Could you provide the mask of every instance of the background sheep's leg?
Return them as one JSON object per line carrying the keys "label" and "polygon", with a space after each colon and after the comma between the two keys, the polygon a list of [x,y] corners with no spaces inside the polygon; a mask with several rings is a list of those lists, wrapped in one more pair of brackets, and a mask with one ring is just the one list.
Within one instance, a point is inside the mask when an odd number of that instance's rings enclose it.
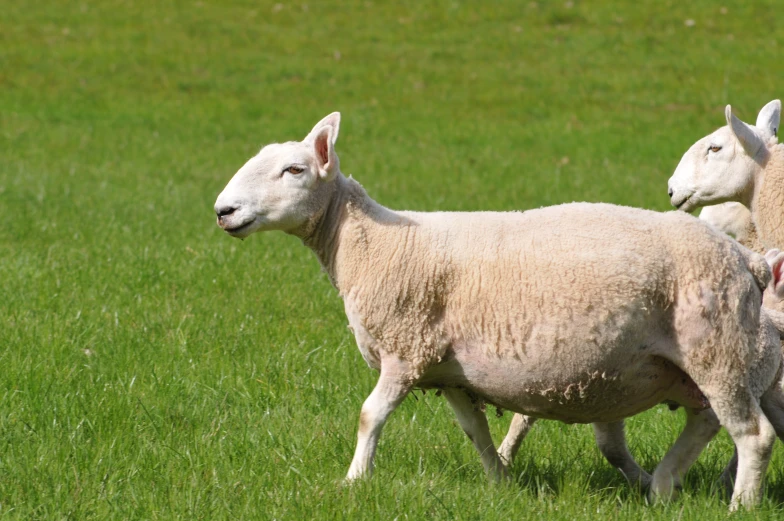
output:
{"label": "background sheep's leg", "polygon": [[682,478],[698,457],[706,445],[716,434],[720,428],[719,420],[711,409],[707,409],[699,411],[684,407],[687,417],[686,426],[674,444],[654,471],[650,492],[651,499],[673,499],[677,494],[676,488],[681,486]]}
{"label": "background sheep's leg", "polygon": [[487,420],[485,413],[477,408],[466,393],[459,389],[444,389],[443,393],[456,414],[459,423],[479,453],[484,467],[490,479],[496,481],[509,478],[508,472],[497,453],[491,437]]}
{"label": "background sheep's leg", "polygon": [[357,444],[355,454],[345,480],[350,481],[366,475],[371,475],[373,470],[373,459],[376,447],[383,427],[388,417],[403,400],[411,389],[413,385],[401,369],[393,364],[392,367],[386,366],[382,363],[381,375],[377,384],[372,392],[363,404],[360,415]]}
{"label": "background sheep's leg", "polygon": [[514,415],[507,434],[498,450],[499,456],[506,467],[510,467],[517,452],[522,442],[525,438],[536,420],[536,418],[520,414],[514,414]]}
{"label": "background sheep's leg", "polygon": [[618,469],[632,485],[647,488],[651,485],[652,478],[633,458],[628,449],[625,438],[623,421],[605,423],[596,423],[592,424],[597,444],[600,450],[609,463]]}
{"label": "background sheep's leg", "polygon": [[767,418],[771,423],[779,439],[784,440],[784,390],[776,383],[761,397],[760,404],[762,410]]}
{"label": "background sheep's leg", "polygon": [[[637,485],[643,488],[648,488],[652,480],[652,476],[640,467],[629,452],[626,444],[624,432],[624,421],[605,423],[594,423],[593,427],[598,447],[609,463],[618,469],[632,485]],[[537,418],[515,413],[507,434],[498,450],[498,454],[506,467],[510,467],[522,442]]]}
{"label": "background sheep's leg", "polygon": [[738,458],[738,454],[737,447],[734,447],[734,452],[732,458],[723,471],[719,479],[719,484],[723,489],[727,496],[731,496],[734,486],[735,477],[737,472]]}

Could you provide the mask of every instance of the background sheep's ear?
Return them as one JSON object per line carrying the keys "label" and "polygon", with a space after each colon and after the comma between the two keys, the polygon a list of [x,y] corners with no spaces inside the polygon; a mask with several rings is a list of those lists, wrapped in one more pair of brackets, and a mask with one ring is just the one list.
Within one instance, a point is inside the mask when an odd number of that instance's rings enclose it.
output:
{"label": "background sheep's ear", "polygon": [[333,112],[317,123],[305,139],[305,141],[314,141],[320,130],[324,127],[330,127],[332,131],[331,141],[333,146],[338,137],[341,116],[339,112]]}
{"label": "background sheep's ear", "polygon": [[[319,176],[326,181],[332,181],[339,170],[339,160],[335,151],[334,145],[336,138],[337,129],[329,125],[325,125],[318,129],[314,129],[312,139],[318,169]],[[311,139],[310,134],[307,139]]]}
{"label": "background sheep's ear", "polygon": [[731,106],[727,105],[725,109],[725,117],[730,128],[743,147],[746,152],[749,156],[754,157],[763,144],[761,137],[756,133],[754,129],[742,121],[732,114]]}
{"label": "background sheep's ear", "polygon": [[777,136],[777,132],[780,124],[781,106],[781,101],[777,99],[765,105],[761,110],[757,118],[755,126],[765,131],[770,133],[771,136]]}

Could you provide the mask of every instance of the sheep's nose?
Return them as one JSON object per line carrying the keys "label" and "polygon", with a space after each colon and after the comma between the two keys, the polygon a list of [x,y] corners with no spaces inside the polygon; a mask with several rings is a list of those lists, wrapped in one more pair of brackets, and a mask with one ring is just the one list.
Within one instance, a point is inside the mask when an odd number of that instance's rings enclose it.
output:
{"label": "sheep's nose", "polygon": [[220,207],[216,206],[215,211],[219,219],[226,216],[233,214],[238,208],[237,206],[224,206]]}
{"label": "sheep's nose", "polygon": [[670,186],[668,189],[668,194],[671,199],[673,195],[673,190]]}

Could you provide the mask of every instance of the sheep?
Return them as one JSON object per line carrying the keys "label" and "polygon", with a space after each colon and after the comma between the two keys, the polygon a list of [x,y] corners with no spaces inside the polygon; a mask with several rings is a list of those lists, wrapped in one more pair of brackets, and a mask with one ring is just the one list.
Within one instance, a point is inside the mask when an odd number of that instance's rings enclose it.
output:
{"label": "sheep", "polygon": [[[592,425],[598,447],[609,463],[618,469],[631,484],[639,486],[643,489],[649,489],[652,484],[652,477],[639,466],[630,453],[626,444],[623,421],[607,423],[596,423]],[[702,211],[713,209],[704,220],[721,231],[732,231],[748,241],[754,232],[749,211],[738,203],[724,203],[716,206],[705,207]],[[784,253],[772,249],[765,256],[775,276],[764,295],[763,309],[771,319],[778,318],[778,329],[784,329],[784,323],[781,319],[784,308],[784,281],[782,281],[782,266],[784,262]],[[498,450],[499,456],[507,467],[510,467],[520,446],[537,418],[515,413],[506,436]],[[761,360],[766,360],[760,368],[756,369],[755,381],[763,380],[760,372],[766,371],[768,366],[775,363],[773,354],[767,353]],[[734,467],[737,463],[734,458],[722,474],[722,482],[729,483],[734,476]],[[768,345],[765,339],[760,341],[762,352],[767,348],[777,349],[778,343],[774,340]]]}
{"label": "sheep", "polygon": [[756,355],[757,335],[770,328],[760,313],[762,291],[771,276],[765,259],[682,212],[661,213],[605,204],[575,203],[521,212],[395,212],[376,203],[356,181],[341,174],[335,146],[339,131],[340,113],[332,113],[317,124],[303,141],[267,145],[236,172],[214,204],[218,225],[231,236],[244,239],[254,232],[277,230],[299,237],[315,254],[342,299],[360,351],[367,364],[380,372],[379,381],[361,407],[356,450],[345,480],[371,475],[378,438],[389,416],[413,388],[441,388],[493,481],[509,477],[493,445],[485,415],[476,403],[483,402],[536,417],[583,423],[613,423],[670,399],[691,413],[684,432],[653,475],[655,490],[665,496],[696,456],[683,451],[722,422],[738,448],[738,469],[730,508],[757,503],[776,432],[747,385]]}
{"label": "sheep", "polygon": [[[620,421],[606,424],[597,423],[592,425],[598,447],[607,460],[622,473],[631,484],[638,485],[643,489],[650,488],[651,476],[636,463],[630,453],[626,444],[624,432],[624,423]],[[764,248],[759,241],[750,211],[740,203],[728,202],[702,208],[699,218],[703,220],[718,230],[730,235],[748,248],[759,253],[764,253]],[[506,436],[497,450],[506,467],[510,467],[521,444],[537,419],[515,413]]]}
{"label": "sheep", "polygon": [[784,248],[784,227],[780,226],[784,219],[784,146],[778,144],[777,135],[781,111],[781,100],[772,100],[760,111],[755,126],[744,123],[733,114],[730,104],[725,107],[726,126],[699,140],[685,153],[668,182],[668,192],[671,204],[680,210],[688,212],[699,207],[729,201],[739,202],[749,209],[756,229],[760,249]]}

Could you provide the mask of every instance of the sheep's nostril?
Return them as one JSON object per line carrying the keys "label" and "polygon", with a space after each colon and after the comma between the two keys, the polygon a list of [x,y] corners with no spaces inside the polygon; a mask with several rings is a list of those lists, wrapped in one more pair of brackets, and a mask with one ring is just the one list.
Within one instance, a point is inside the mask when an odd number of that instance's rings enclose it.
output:
{"label": "sheep's nostril", "polygon": [[672,188],[668,188],[668,194],[670,198],[673,196],[673,190]]}
{"label": "sheep's nostril", "polygon": [[238,208],[239,207],[231,206],[225,206],[227,207],[220,208],[216,208],[215,210],[218,217],[219,218],[230,215],[235,212]]}

